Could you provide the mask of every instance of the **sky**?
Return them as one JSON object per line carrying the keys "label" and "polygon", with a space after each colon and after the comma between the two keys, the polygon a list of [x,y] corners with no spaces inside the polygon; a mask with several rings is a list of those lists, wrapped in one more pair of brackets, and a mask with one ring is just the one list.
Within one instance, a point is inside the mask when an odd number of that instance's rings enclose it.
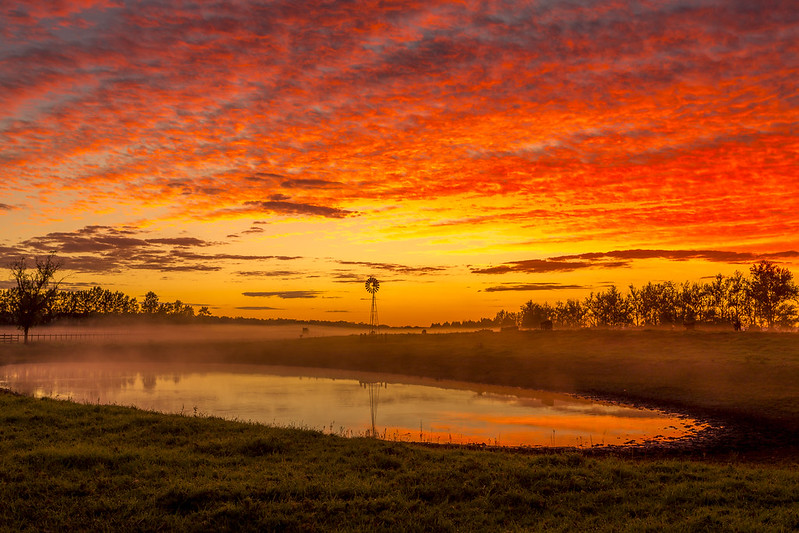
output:
{"label": "sky", "polygon": [[3,0],[0,15],[0,264],[55,253],[63,261],[64,288],[77,289],[97,285],[141,298],[152,289],[163,300],[208,307],[217,315],[369,322],[370,300],[363,283],[370,274],[381,281],[377,309],[381,323],[409,326],[493,316],[501,309],[515,310],[527,300],[552,302],[649,281],[698,281],[718,273],[745,272],[752,262],[767,258],[794,270],[799,264],[799,13],[794,0],[379,1]]}

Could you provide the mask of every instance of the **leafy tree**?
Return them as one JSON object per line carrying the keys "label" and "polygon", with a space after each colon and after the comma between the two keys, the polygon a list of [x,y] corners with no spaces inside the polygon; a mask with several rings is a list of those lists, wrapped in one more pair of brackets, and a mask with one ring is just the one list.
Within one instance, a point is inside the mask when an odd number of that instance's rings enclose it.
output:
{"label": "leafy tree", "polygon": [[0,293],[0,323],[7,324],[12,324],[11,313],[11,291],[7,290],[2,290]]}
{"label": "leafy tree", "polygon": [[149,291],[145,296],[144,300],[141,305],[141,311],[146,314],[152,315],[158,313],[160,305],[158,296],[152,291]]}
{"label": "leafy tree", "polygon": [[555,322],[561,327],[579,327],[584,325],[585,318],[587,310],[578,299],[568,299],[565,303],[560,301],[556,302],[554,309]]}
{"label": "leafy tree", "polygon": [[518,317],[517,313],[509,312],[504,310],[500,310],[496,315],[493,322],[495,326],[504,327],[514,326],[518,325]]}
{"label": "leafy tree", "polygon": [[586,300],[585,304],[596,326],[608,326],[612,327],[628,325],[633,323],[629,302],[614,285],[607,290],[596,294],[591,293]]}
{"label": "leafy tree", "polygon": [[734,322],[734,320],[731,316],[731,309],[730,300],[728,297],[728,278],[719,273],[710,284],[706,284],[706,293],[708,300],[708,320],[714,323]]}
{"label": "leafy tree", "polygon": [[644,326],[651,326],[676,322],[680,313],[678,309],[678,291],[673,282],[657,283],[648,282],[638,290],[631,284],[628,300],[628,308],[630,319],[635,325]]}
{"label": "leafy tree", "polygon": [[192,319],[195,315],[194,308],[188,304],[183,304],[180,300],[176,300],[172,305],[171,315],[177,318],[186,319]]}
{"label": "leafy tree", "polygon": [[546,320],[554,318],[554,311],[550,305],[546,303],[542,304],[544,305],[535,303],[531,300],[521,307],[519,313],[519,320],[521,327],[532,328],[538,328],[541,323]]}
{"label": "leafy tree", "polygon": [[754,320],[750,295],[747,289],[748,283],[745,276],[737,270],[733,275],[727,278],[725,282],[725,298],[727,299],[729,307],[729,318],[732,323],[752,323]]}
{"label": "leafy tree", "polygon": [[10,267],[16,286],[9,290],[9,313],[13,324],[24,332],[24,341],[28,343],[29,328],[51,321],[55,316],[55,310],[54,305],[60,281],[55,281],[54,277],[62,264],[51,254],[44,261],[37,258],[35,262],[36,266],[35,270],[29,271],[24,257],[13,263]]}
{"label": "leafy tree", "polygon": [[755,319],[770,328],[778,321],[783,322],[789,322],[791,316],[795,314],[795,307],[789,302],[799,296],[799,291],[792,280],[792,274],[788,269],[780,267],[771,262],[764,260],[750,267],[750,278],[747,291],[752,301]]}
{"label": "leafy tree", "polygon": [[685,323],[704,320],[707,316],[707,312],[705,303],[706,299],[705,291],[703,285],[688,282],[684,282],[679,290],[677,301],[677,318]]}

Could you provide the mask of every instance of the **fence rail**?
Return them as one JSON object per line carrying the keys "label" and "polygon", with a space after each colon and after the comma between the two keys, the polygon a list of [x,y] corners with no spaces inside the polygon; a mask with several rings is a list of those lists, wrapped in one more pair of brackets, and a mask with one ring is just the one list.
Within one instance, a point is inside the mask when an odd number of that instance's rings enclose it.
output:
{"label": "fence rail", "polygon": [[[69,340],[80,339],[96,339],[112,337],[119,335],[118,333],[58,333],[54,334],[28,334],[28,342],[35,341]],[[0,343],[18,343],[24,341],[24,334],[0,334]]]}

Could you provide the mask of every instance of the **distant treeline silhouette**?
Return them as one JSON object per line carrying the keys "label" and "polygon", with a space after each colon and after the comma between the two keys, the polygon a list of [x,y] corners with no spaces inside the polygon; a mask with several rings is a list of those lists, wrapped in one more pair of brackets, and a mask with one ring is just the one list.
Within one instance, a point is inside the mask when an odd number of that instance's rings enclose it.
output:
{"label": "distant treeline silhouette", "polygon": [[[286,318],[274,318],[264,319],[213,315],[208,306],[200,306],[196,312],[195,307],[178,300],[171,302],[161,302],[158,296],[152,291],[148,292],[141,303],[135,298],[118,291],[112,291],[97,286],[84,290],[59,290],[53,299],[47,312],[50,321],[57,320],[118,319],[174,323],[253,324],[280,325],[293,325],[298,324],[341,327],[368,327],[363,321],[359,323],[344,321],[306,320]],[[0,325],[16,325],[11,310],[14,289],[0,290]]]}
{"label": "distant treeline silhouette", "polygon": [[517,312],[499,311],[493,319],[485,318],[475,321],[433,323],[430,328],[441,327],[480,328],[499,327],[546,328],[550,326],[565,328],[683,325],[690,328],[699,325],[733,326],[737,329],[752,327],[772,327],[795,328],[799,319],[796,306],[799,293],[791,272],[768,261],[762,261],[751,266],[748,276],[736,271],[731,277],[719,274],[706,283],[649,282],[639,288],[631,284],[627,293],[623,294],[615,285],[603,291],[591,294],[583,300],[573,299],[558,301],[553,305],[528,301]]}
{"label": "distant treeline silhouette", "polygon": [[[136,299],[118,291],[112,291],[96,286],[89,289],[73,291],[65,290],[59,290],[50,304],[49,314],[54,317],[79,319],[106,316],[116,316],[120,317],[140,315],[165,318],[169,318],[173,321],[185,321],[195,317],[195,312],[193,306],[185,304],[178,300],[172,303],[166,302],[162,303],[154,292],[148,292],[141,304]],[[0,291],[0,315],[6,323],[11,323],[10,313],[13,295],[13,289]],[[202,307],[196,316],[210,316],[210,312],[207,307]]]}
{"label": "distant treeline silhouette", "polygon": [[[582,299],[569,299],[553,304],[527,301],[518,312],[499,311],[494,318],[438,323],[433,323],[430,327],[478,329],[500,327],[538,328],[552,326],[562,328],[682,325],[689,327],[697,325],[724,325],[738,328],[757,327],[796,327],[799,317],[797,306],[799,293],[791,272],[768,261],[762,261],[751,266],[748,276],[736,271],[731,277],[719,274],[706,283],[649,282],[638,289],[632,284],[624,295],[615,285]],[[342,326],[366,326],[361,322],[302,320],[282,318],[271,319],[237,318],[213,316],[208,306],[201,306],[196,313],[194,307],[181,301],[162,302],[152,290],[146,294],[142,302],[119,291],[111,291],[97,286],[83,290],[59,290],[48,304],[47,315],[52,319],[129,318],[179,323],[203,322],[226,323],[309,324]],[[0,323],[15,325],[12,309],[15,289],[0,290]]]}

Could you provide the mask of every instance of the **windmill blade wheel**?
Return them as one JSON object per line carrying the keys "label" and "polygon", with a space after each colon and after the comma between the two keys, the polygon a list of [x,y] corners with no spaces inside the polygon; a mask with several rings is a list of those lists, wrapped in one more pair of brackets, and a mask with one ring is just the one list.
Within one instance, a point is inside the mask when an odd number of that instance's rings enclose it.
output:
{"label": "windmill blade wheel", "polygon": [[372,294],[376,293],[379,289],[380,284],[378,280],[371,276],[366,280],[365,287],[368,292]]}

